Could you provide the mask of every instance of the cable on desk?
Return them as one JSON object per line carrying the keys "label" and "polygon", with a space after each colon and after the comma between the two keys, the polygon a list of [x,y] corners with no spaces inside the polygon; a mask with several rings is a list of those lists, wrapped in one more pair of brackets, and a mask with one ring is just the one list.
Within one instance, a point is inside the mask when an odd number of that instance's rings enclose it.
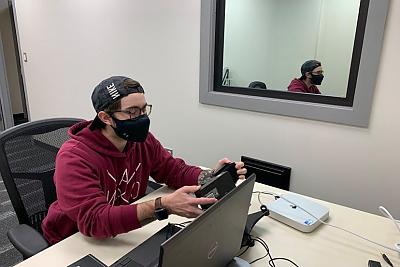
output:
{"label": "cable on desk", "polygon": [[248,263],[252,264],[258,261],[267,257],[268,255],[269,259],[268,263],[270,267],[276,267],[275,265],[275,261],[280,260],[288,261],[296,267],[299,267],[296,263],[291,260],[287,258],[281,257],[273,258],[271,254],[268,246],[264,240],[258,237],[251,236],[252,239],[253,237],[253,240],[259,243],[265,248],[267,253],[265,255],[250,262]]}
{"label": "cable on desk", "polygon": [[[265,241],[258,237],[251,236],[252,240],[253,240],[259,243],[264,247],[266,251],[266,255],[265,255],[254,260],[248,263],[251,264],[252,264],[260,260],[265,258],[265,257],[269,256],[270,260],[273,260],[272,259],[269,248]],[[275,265],[272,261],[272,267],[275,267]],[[271,267],[271,264],[270,265]]]}
{"label": "cable on desk", "polygon": [[259,192],[262,194],[274,195],[276,197],[281,198],[285,200],[291,204],[296,206],[323,224],[337,229],[341,230],[357,237],[366,241],[370,242],[374,244],[382,247],[395,252],[400,252],[400,250],[392,248],[388,246],[381,244],[377,242],[364,237],[358,234],[351,231],[338,226],[333,225],[326,222],[318,218],[297,204],[285,198],[284,196],[269,192]]}
{"label": "cable on desk", "polygon": [[246,246],[246,248],[240,253],[235,257],[240,257],[241,256],[245,253],[247,252],[247,251],[250,247],[251,246]]}
{"label": "cable on desk", "polygon": [[263,204],[260,198],[260,195],[263,194],[274,196],[275,200],[279,198],[279,196],[278,196],[274,193],[272,193],[264,191],[255,191],[251,193],[256,194],[258,194],[257,197],[260,204],[260,205],[264,205]]}
{"label": "cable on desk", "polygon": [[296,263],[289,259],[285,258],[277,257],[278,258],[273,258],[273,259],[269,261],[270,266],[271,266],[270,262],[273,261],[282,260],[287,261],[294,265],[294,266],[299,267]]}
{"label": "cable on desk", "polygon": [[383,215],[389,219],[394,223],[396,227],[399,231],[400,233],[400,229],[399,220],[394,219],[394,218],[388,210],[383,206],[379,206],[378,208],[382,214]]}

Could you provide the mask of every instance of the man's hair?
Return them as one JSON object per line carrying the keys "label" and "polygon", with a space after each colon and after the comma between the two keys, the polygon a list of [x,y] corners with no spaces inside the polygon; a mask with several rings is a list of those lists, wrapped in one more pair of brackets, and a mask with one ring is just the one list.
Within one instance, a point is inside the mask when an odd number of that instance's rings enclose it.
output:
{"label": "man's hair", "polygon": [[120,110],[121,108],[121,99],[119,99],[119,100],[113,103],[104,109],[104,112],[109,113],[114,112],[112,111]]}

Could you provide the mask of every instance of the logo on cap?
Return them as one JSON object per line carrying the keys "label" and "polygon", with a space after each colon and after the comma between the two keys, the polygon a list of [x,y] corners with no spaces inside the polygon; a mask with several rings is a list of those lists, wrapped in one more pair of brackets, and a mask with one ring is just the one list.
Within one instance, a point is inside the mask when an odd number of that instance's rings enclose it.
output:
{"label": "logo on cap", "polygon": [[113,82],[111,85],[110,83],[110,85],[106,87],[108,91],[108,92],[113,99],[115,99],[119,97],[120,95],[115,86]]}

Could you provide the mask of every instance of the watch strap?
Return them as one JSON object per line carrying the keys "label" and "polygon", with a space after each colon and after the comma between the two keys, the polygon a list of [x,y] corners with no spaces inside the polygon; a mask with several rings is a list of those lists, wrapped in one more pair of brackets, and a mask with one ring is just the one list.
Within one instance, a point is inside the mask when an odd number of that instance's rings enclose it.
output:
{"label": "watch strap", "polygon": [[162,209],[163,208],[161,202],[161,197],[157,197],[155,200],[155,210]]}

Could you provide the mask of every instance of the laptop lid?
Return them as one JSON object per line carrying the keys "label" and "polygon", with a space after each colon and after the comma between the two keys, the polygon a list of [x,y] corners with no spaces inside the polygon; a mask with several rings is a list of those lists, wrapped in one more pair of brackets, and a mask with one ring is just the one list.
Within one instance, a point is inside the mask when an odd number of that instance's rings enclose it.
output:
{"label": "laptop lid", "polygon": [[160,262],[159,266],[166,267],[186,266],[195,267],[217,267],[226,266],[240,250],[243,235],[255,181],[255,174],[253,174],[198,217],[190,224],[162,244],[160,250]]}

